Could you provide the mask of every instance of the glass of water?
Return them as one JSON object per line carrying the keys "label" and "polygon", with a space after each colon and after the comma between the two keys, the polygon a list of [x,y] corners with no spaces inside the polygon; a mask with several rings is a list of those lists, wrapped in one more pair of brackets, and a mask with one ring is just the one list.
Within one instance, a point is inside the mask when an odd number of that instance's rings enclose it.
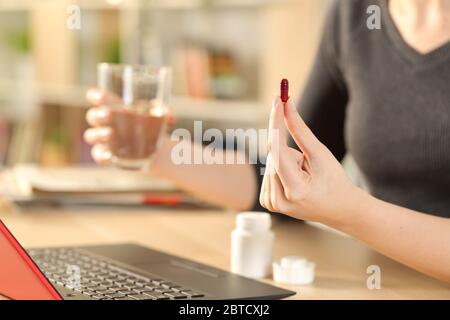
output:
{"label": "glass of water", "polygon": [[105,106],[110,109],[112,136],[109,146],[112,156],[112,162],[119,167],[127,169],[142,169],[150,165],[152,157],[157,149],[165,131],[167,108],[171,87],[171,70],[166,67],[156,67],[141,65],[132,65],[101,63],[98,66],[98,87],[106,93]]}

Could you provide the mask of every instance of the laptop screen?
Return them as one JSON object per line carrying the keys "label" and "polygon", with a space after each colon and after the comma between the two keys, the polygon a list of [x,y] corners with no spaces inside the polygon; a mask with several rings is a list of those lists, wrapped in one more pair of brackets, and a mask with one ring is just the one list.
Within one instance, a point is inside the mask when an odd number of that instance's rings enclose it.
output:
{"label": "laptop screen", "polygon": [[0,295],[4,296],[11,299],[24,300],[61,300],[61,297],[51,284],[31,259],[23,248],[3,223],[0,219]]}

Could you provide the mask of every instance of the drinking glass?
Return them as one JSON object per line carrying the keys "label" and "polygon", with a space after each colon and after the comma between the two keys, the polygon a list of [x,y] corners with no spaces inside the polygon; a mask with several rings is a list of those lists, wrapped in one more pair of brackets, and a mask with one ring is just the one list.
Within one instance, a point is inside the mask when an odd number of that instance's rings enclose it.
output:
{"label": "drinking glass", "polygon": [[165,131],[167,108],[171,86],[171,70],[166,67],[157,67],[142,65],[134,65],[99,63],[98,68],[98,87],[108,95],[103,105],[110,109],[112,136],[109,146],[112,156],[112,163],[122,168],[129,169],[141,169],[148,167]]}

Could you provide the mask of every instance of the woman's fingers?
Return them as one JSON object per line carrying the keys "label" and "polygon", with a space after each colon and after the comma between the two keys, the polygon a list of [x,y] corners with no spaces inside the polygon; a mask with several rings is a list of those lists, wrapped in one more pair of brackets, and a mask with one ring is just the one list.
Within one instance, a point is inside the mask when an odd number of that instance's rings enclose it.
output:
{"label": "woman's fingers", "polygon": [[273,100],[272,108],[270,117],[269,122],[269,151],[273,153],[275,149],[279,150],[280,145],[287,145],[286,141],[287,137],[284,122],[284,118],[283,103],[279,97],[275,96]]}
{"label": "woman's fingers", "polygon": [[271,189],[270,176],[273,174],[274,170],[272,167],[272,165],[270,157],[268,157],[266,163],[265,173],[263,179],[263,181],[260,193],[260,203],[262,206],[270,211],[274,211],[273,210],[271,203],[270,195]]}
{"label": "woman's fingers", "polygon": [[111,114],[108,108],[106,107],[99,107],[95,108],[90,108],[86,114],[86,120],[90,126],[96,127],[101,126],[106,126],[110,124],[111,120]]}
{"label": "woman's fingers", "polygon": [[121,98],[111,93],[105,92],[105,91],[98,88],[90,88],[86,93],[86,98],[89,103],[94,106],[107,105],[117,104],[121,102]]}
{"label": "woman's fingers", "polygon": [[271,184],[270,199],[271,203],[272,211],[279,212],[279,213],[283,212],[287,209],[286,206],[286,200],[284,190],[282,183],[278,174],[275,174],[270,176],[270,181],[271,179],[270,186]]}
{"label": "woman's fingers", "polygon": [[270,176],[274,174],[274,170],[272,161],[268,158],[266,165],[265,180],[266,188],[265,197],[264,195],[265,208],[269,210],[270,211],[274,211],[274,208],[272,207],[271,198],[271,181]]}
{"label": "woman's fingers", "polygon": [[292,137],[296,143],[301,149],[304,153],[305,152],[310,155],[314,155],[322,146],[319,140],[315,136],[300,116],[296,109],[291,100],[288,100],[285,106],[285,120],[286,126]]}
{"label": "woman's fingers", "polygon": [[103,104],[106,94],[102,90],[95,88],[90,88],[86,93],[86,98],[89,103],[94,106],[98,106],[102,104]]}
{"label": "woman's fingers", "polygon": [[286,209],[286,205],[287,203],[285,195],[284,188],[279,176],[273,168],[269,168],[274,165],[269,153],[269,156],[267,162],[267,167],[272,170],[265,172],[260,198],[261,205],[267,209],[272,212],[284,212]]}
{"label": "woman's fingers", "polygon": [[267,173],[267,164],[266,162],[265,174],[264,174],[260,190],[259,201],[261,205],[261,206],[266,207],[266,193],[268,192],[267,185],[268,174]]}
{"label": "woman's fingers", "polygon": [[91,105],[95,106],[95,108],[90,108],[86,115],[86,120],[90,126],[94,127],[85,131],[84,138],[87,143],[94,145],[91,151],[91,154],[95,161],[101,164],[105,164],[110,163],[112,156],[111,152],[108,147],[108,143],[112,140],[112,130],[109,126],[111,123],[111,114],[107,106],[109,106],[121,103],[121,99],[98,88],[90,88],[86,94],[86,98]]}
{"label": "woman's fingers", "polygon": [[269,130],[268,149],[274,158],[273,160],[277,160],[279,155],[279,151],[282,146],[287,146],[286,140],[287,138],[286,131],[284,123],[284,117],[283,104],[281,100],[278,96],[275,96],[273,100],[271,113],[269,121]]}
{"label": "woman's fingers", "polygon": [[[287,200],[296,202],[302,200],[309,189],[311,185],[311,181],[312,177],[309,167],[307,155],[300,152],[292,148],[289,148],[286,153],[286,158],[290,159],[289,168],[292,172],[292,176],[295,176],[295,181],[291,180],[282,180],[284,188],[284,194]],[[282,178],[280,175],[280,179]]]}
{"label": "woman's fingers", "polygon": [[102,164],[106,164],[110,163],[112,158],[112,154],[107,145],[105,144],[97,144],[91,149],[91,154],[93,158],[97,163]]}
{"label": "woman's fingers", "polygon": [[308,172],[303,171],[305,158],[301,152],[291,148],[287,148],[280,159],[280,168],[279,172],[284,172],[280,175],[273,167],[273,160],[271,154],[268,155],[266,166],[266,171],[264,176],[260,194],[260,201],[261,205],[270,211],[275,212],[287,212],[290,203],[301,201],[309,189],[309,185],[311,177]]}
{"label": "woman's fingers", "polygon": [[112,131],[110,127],[100,127],[98,128],[93,128],[87,129],[84,133],[84,139],[87,143],[92,145],[100,143],[106,143],[110,142],[112,135]]}
{"label": "woman's fingers", "polygon": [[265,175],[264,174],[263,180],[261,186],[259,197],[259,202],[262,207],[266,207],[265,194],[266,196],[267,191],[266,184],[266,180],[269,178]]}
{"label": "woman's fingers", "polygon": [[272,165],[271,169],[278,171],[279,167],[279,162],[281,154],[281,150],[288,147],[286,142],[287,138],[286,130],[284,123],[284,118],[283,103],[279,97],[275,96],[273,100],[271,113],[269,122],[268,143],[268,147],[269,155],[272,159]]}
{"label": "woman's fingers", "polygon": [[[304,176],[302,169],[298,164],[303,162],[303,157],[302,153],[292,149],[293,148],[286,148],[282,154],[279,160],[279,165],[276,171],[285,189],[289,189],[296,188],[300,183],[299,179],[302,179]],[[296,151],[292,154],[291,150]]]}
{"label": "woman's fingers", "polygon": [[273,104],[269,124],[269,138],[268,147],[269,151],[268,158],[272,164],[272,166],[268,168],[274,170],[278,174],[279,178],[285,187],[295,187],[298,183],[299,174],[297,162],[303,160],[302,155],[299,151],[295,157],[294,157],[290,151],[286,143],[287,137],[285,126],[284,104],[279,97],[274,97]]}
{"label": "woman's fingers", "polygon": [[270,186],[269,182],[270,178],[269,175],[265,175],[263,179],[263,182],[261,187],[260,196],[260,202],[261,206],[271,211],[270,196]]}

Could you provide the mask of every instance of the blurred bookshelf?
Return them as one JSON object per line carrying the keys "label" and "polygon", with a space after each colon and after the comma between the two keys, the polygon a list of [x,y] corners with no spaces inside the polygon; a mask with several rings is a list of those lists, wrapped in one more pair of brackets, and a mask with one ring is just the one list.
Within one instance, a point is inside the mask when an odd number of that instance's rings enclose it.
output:
{"label": "blurred bookshelf", "polygon": [[[292,88],[302,88],[317,45],[323,13],[328,4],[327,0],[83,0],[76,1],[55,0],[2,0],[0,7],[0,163],[35,162],[52,165],[90,162],[89,147],[82,142],[82,134],[87,126],[84,120],[87,104],[85,100],[86,89],[96,85],[96,65],[100,62],[163,65],[171,65],[174,75],[173,95],[170,106],[177,120],[176,126],[189,127],[193,120],[204,120],[204,127],[235,128],[264,127],[268,118],[271,100],[282,77],[289,77]],[[81,8],[81,30],[71,30],[66,27],[67,7],[75,4]]]}

